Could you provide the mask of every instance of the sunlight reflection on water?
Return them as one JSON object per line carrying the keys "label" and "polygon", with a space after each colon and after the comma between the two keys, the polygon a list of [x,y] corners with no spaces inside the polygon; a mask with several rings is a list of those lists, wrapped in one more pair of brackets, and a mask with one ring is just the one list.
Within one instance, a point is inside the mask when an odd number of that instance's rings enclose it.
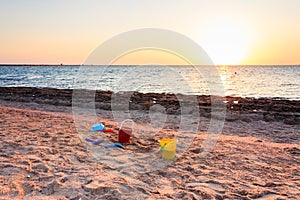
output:
{"label": "sunlight reflection on water", "polygon": [[[203,67],[202,73],[207,73],[202,75],[193,66],[172,66],[173,70],[168,71],[164,70],[163,66],[109,66],[105,71],[99,81],[97,72],[101,69],[101,66],[87,66],[86,74],[81,74],[82,80],[82,84],[88,82],[88,89],[93,89],[119,91],[120,90],[128,91],[151,92],[165,92],[189,94],[210,94],[204,77],[208,78],[207,81],[213,81],[215,77],[207,77],[210,67]],[[218,66],[218,70],[224,85],[226,95],[248,97],[277,97],[293,99],[300,99],[300,66]],[[68,88],[74,89],[79,84],[75,84],[75,79],[78,74],[78,70],[80,66],[0,66],[0,86],[4,87],[14,87],[18,86],[33,87]],[[126,76],[126,73],[132,77],[131,86],[126,85],[124,89],[119,81],[121,76]],[[163,81],[175,83],[168,87],[156,81],[158,76],[161,81]],[[181,86],[187,82],[190,86],[189,90]],[[177,75],[171,74],[175,71]]]}

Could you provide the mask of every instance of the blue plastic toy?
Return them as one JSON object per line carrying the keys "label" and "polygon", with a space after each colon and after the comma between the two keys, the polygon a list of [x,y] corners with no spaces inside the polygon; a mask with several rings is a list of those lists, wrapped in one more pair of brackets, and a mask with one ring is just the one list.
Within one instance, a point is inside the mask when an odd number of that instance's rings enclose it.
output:
{"label": "blue plastic toy", "polygon": [[85,140],[94,144],[95,145],[97,145],[103,142],[103,140],[96,140],[98,141],[94,140],[93,140],[89,138],[85,138]]}
{"label": "blue plastic toy", "polygon": [[118,143],[114,143],[114,144],[102,146],[102,148],[107,148],[116,147],[123,148],[122,144]]}
{"label": "blue plastic toy", "polygon": [[92,130],[90,131],[103,131],[105,128],[103,124],[101,123],[97,124],[95,124],[92,126]]}

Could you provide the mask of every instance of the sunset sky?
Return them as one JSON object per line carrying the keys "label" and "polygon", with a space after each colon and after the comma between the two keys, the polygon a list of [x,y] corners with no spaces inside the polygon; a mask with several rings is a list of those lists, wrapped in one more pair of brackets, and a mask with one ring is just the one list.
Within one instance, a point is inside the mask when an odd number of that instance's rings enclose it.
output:
{"label": "sunset sky", "polygon": [[[0,4],[0,22],[1,26],[0,49],[0,63],[15,64],[31,63],[36,64],[82,64],[91,52],[104,41],[120,33],[140,28],[157,28],[168,29],[183,34],[198,43],[208,54],[215,64],[251,64],[300,64],[300,0],[294,0],[166,0],[162,1],[154,0],[113,0],[109,1],[99,0],[50,0],[2,0]],[[140,52],[138,60],[135,55],[121,61],[125,64],[139,64],[143,57]],[[162,55],[171,64],[176,64],[177,60],[170,56]]]}

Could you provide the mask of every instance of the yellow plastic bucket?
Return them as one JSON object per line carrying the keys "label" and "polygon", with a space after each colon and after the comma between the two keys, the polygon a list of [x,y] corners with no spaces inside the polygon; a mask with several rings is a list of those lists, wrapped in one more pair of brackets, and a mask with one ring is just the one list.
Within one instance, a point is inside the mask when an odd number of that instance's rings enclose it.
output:
{"label": "yellow plastic bucket", "polygon": [[162,149],[162,158],[170,160],[174,158],[176,154],[176,147],[177,141],[176,139],[168,138],[164,138],[160,140],[159,139],[159,143]]}

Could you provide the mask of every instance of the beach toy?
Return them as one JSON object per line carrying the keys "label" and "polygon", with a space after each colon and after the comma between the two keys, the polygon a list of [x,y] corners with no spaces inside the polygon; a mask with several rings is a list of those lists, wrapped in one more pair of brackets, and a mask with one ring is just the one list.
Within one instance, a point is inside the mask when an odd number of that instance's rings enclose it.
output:
{"label": "beach toy", "polygon": [[93,140],[89,138],[85,138],[85,140],[94,144],[95,145],[97,145],[103,142],[103,140],[96,140],[98,141],[94,140]]}
{"label": "beach toy", "polygon": [[122,148],[123,147],[122,144],[118,143],[114,143],[114,144],[102,146],[102,148],[109,148],[114,147],[118,147]]}
{"label": "beach toy", "polygon": [[[133,124],[133,120],[129,119],[125,119],[127,120],[124,120],[121,124],[118,134],[118,142],[121,143],[129,143],[130,141],[130,137],[132,132]],[[129,127],[124,126],[125,121],[126,122],[131,122],[131,126]]]}
{"label": "beach toy", "polygon": [[105,128],[103,124],[101,123],[97,124],[94,124],[92,127],[92,131],[103,131]]}
{"label": "beach toy", "polygon": [[167,144],[168,143],[164,143],[163,146],[162,145],[159,151],[161,152]]}
{"label": "beach toy", "polygon": [[172,138],[164,138],[160,140],[159,141],[160,147],[161,145],[160,151],[162,151],[162,158],[170,160],[174,158],[176,154],[176,150],[177,140]]}
{"label": "beach toy", "polygon": [[110,133],[114,133],[113,129],[109,128],[110,129],[104,129],[103,132],[106,133],[106,132]]}

